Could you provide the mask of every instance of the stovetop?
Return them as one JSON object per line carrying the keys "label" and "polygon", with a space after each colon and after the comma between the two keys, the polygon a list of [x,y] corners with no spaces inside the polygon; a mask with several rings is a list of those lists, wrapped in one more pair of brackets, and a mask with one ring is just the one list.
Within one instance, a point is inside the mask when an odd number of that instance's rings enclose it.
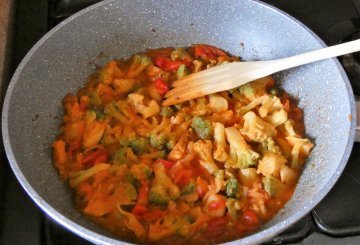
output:
{"label": "stovetop", "polygon": [[[310,244],[360,244],[360,194],[360,143],[355,143],[350,159],[340,179],[332,190],[318,206],[301,220],[287,230],[271,240],[267,244],[287,244],[291,243]],[[24,244],[45,245],[90,244],[56,224],[40,211],[25,193],[19,185],[8,165],[4,156],[0,154],[3,164],[0,164],[0,244]],[[279,8],[300,20],[317,34],[329,45],[360,37],[360,0],[264,0],[266,2]],[[11,67],[8,73],[12,74],[21,60],[32,45],[52,27],[75,12],[100,0],[17,0],[15,9],[14,34],[11,52]],[[340,59],[350,78],[355,94],[360,96],[360,53],[354,55],[347,55]],[[3,81],[0,87],[6,87],[7,81]]]}

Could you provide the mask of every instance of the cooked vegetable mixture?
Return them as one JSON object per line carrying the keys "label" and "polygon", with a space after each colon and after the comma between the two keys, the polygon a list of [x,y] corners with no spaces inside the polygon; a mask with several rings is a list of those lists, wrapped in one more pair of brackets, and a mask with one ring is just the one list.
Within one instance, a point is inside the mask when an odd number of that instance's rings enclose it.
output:
{"label": "cooked vegetable mixture", "polygon": [[76,205],[84,214],[125,240],[140,243],[183,244],[205,244],[224,242],[241,237],[257,229],[279,211],[292,195],[304,162],[314,145],[304,135],[303,113],[285,92],[276,87],[272,78],[268,77],[246,84],[236,89],[211,95],[168,107],[161,106],[164,96],[171,86],[172,82],[192,73],[228,62],[239,61],[239,57],[234,57],[215,47],[207,45],[194,45],[188,48],[166,48],[151,50],[133,56],[127,60],[112,60],[90,77],[88,83],[75,95],[67,94],[63,101],[65,113],[60,135],[53,145],[53,159],[62,179],[68,182],[74,193]]}

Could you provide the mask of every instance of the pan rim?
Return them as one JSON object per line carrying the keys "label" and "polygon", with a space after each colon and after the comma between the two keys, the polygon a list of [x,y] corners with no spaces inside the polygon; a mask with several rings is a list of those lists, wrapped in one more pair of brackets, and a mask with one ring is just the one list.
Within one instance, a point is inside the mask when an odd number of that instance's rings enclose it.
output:
{"label": "pan rim", "polygon": [[[82,15],[93,10],[116,0],[106,0],[88,7],[76,13],[60,23],[44,35],[30,50],[23,59],[17,68],[9,84],[4,101],[2,113],[2,132],[4,145],[7,157],[11,167],[14,173],[21,185],[34,202],[49,216],[58,223],[67,229],[89,241],[99,244],[128,244],[128,243],[102,235],[83,227],[79,225],[56,210],[41,197],[32,187],[22,172],[17,162],[11,146],[8,128],[8,113],[13,90],[22,71],[28,61],[41,45],[45,42],[56,32],[68,23]],[[340,63],[336,58],[331,59],[335,64],[345,84],[347,90],[351,113],[352,117],[348,139],[344,153],[331,179],[320,191],[320,195],[316,196],[312,201],[308,203],[300,210],[284,220],[270,227],[235,241],[229,242],[226,244],[234,244],[240,242],[244,244],[260,243],[265,241],[278,234],[299,220],[313,209],[325,196],[331,189],[339,178],[349,159],[355,136],[355,121],[356,115],[354,95],[349,81]],[[258,0],[247,0],[268,9],[281,15],[302,28],[314,38],[322,47],[326,47],[325,43],[312,31],[298,20],[285,12],[273,6]]]}

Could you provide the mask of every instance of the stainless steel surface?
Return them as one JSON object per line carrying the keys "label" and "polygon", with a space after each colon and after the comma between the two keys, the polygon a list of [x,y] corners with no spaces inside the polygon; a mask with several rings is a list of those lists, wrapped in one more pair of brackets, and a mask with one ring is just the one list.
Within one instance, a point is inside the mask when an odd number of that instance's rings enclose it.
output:
{"label": "stainless steel surface", "polygon": [[[50,145],[56,135],[61,113],[60,100],[69,91],[74,92],[86,81],[86,77],[95,70],[94,63],[101,64],[111,57],[126,57],[133,53],[149,48],[172,46],[185,46],[194,43],[209,43],[225,49],[248,60],[280,58],[323,47],[323,42],[304,26],[285,14],[259,2],[247,0],[205,1],[149,1],[145,2],[137,1],[106,1],[84,10],[61,23],[41,39],[31,50],[19,66],[13,77],[6,96],[3,110],[2,123],[3,136],[7,154],[14,172],[25,189],[37,204],[52,218],[77,234],[95,243],[120,243],[112,235],[98,227],[83,217],[73,206],[69,190],[59,179],[52,165]],[[315,139],[316,145],[303,173],[293,198],[279,214],[260,231],[239,241],[243,243],[258,243],[266,240],[280,232],[304,216],[322,199],[335,183],[342,171],[350,154],[355,132],[355,111],[354,98],[348,80],[337,60],[333,59],[294,69],[276,75],[276,79],[283,88],[299,99],[300,106],[304,109],[307,135]]]}

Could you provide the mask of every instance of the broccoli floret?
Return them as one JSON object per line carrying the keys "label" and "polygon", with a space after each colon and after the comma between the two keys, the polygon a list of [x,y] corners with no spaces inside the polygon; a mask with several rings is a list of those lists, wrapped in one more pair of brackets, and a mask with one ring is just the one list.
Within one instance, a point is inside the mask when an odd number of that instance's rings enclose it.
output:
{"label": "broccoli floret", "polygon": [[183,64],[181,64],[178,69],[177,72],[177,79],[179,80],[183,78],[189,73],[185,65]]}
{"label": "broccoli floret", "polygon": [[263,156],[265,153],[270,151],[271,152],[281,155],[282,153],[279,147],[275,142],[272,137],[270,137],[260,143],[259,147],[259,151],[260,151]]}
{"label": "broccoli floret", "polygon": [[232,220],[236,221],[238,217],[238,212],[241,208],[241,206],[238,200],[233,198],[228,198],[226,201],[226,206],[229,214]]}
{"label": "broccoli floret", "polygon": [[195,116],[192,121],[191,126],[196,132],[200,139],[210,139],[212,134],[212,126],[210,121],[198,116]]}
{"label": "broccoli floret", "polygon": [[270,137],[274,136],[278,133],[277,132],[274,126],[271,124],[264,121],[259,117],[252,111],[250,111],[243,116],[244,120],[244,125],[242,129],[241,130],[242,134],[247,136],[250,139],[256,142],[261,142],[265,140]]}
{"label": "broccoli floret", "polygon": [[167,176],[165,168],[163,165],[159,164],[154,167],[155,177],[154,181],[153,179],[153,184],[149,192],[149,200],[154,203],[157,204],[164,205],[162,204],[167,204],[170,200],[174,200],[178,198],[180,195],[180,191],[178,187],[174,184],[173,183],[171,179]]}
{"label": "broccoli floret", "polygon": [[141,163],[140,164],[136,164],[132,165],[131,169],[130,170],[131,175],[136,179],[140,181],[145,180],[149,178],[152,172],[152,170],[147,164]]}
{"label": "broccoli floret", "polygon": [[120,164],[118,165],[125,163],[127,159],[127,152],[126,147],[124,147],[117,150],[113,156],[113,162],[116,164]]}
{"label": "broccoli floret", "polygon": [[150,147],[149,142],[147,139],[134,135],[127,139],[124,139],[120,140],[120,144],[124,146],[129,146],[133,151],[136,155],[140,155],[149,151]]}
{"label": "broccoli floret", "polygon": [[284,185],[281,181],[274,177],[270,175],[263,177],[262,183],[263,181],[264,190],[271,196],[278,196],[286,189],[286,185]]}
{"label": "broccoli floret", "polygon": [[237,178],[231,177],[228,181],[226,185],[226,189],[225,187],[227,197],[236,197],[236,195],[238,191],[238,186],[239,188],[238,181],[235,179]]}
{"label": "broccoli floret", "polygon": [[127,75],[128,78],[133,78],[137,76],[138,75],[149,66],[153,63],[152,62],[150,58],[146,56],[137,54],[138,55],[134,55],[128,72]]}
{"label": "broccoli floret", "polygon": [[187,185],[181,190],[181,195],[187,195],[192,193],[195,189],[195,184],[193,183],[191,183]]}
{"label": "broccoli floret", "polygon": [[171,200],[169,195],[164,187],[158,185],[151,188],[149,194],[149,198],[150,202],[154,203],[155,204],[164,205],[168,203]]}
{"label": "broccoli floret", "polygon": [[248,168],[251,166],[253,166],[257,165],[257,162],[260,156],[257,152],[253,151],[250,147],[246,142],[238,130],[234,127],[228,127],[230,128],[225,128],[225,132],[227,140],[230,144],[230,157],[228,163],[229,164],[233,167],[235,167],[241,169]]}
{"label": "broccoli floret", "polygon": [[169,117],[173,116],[175,112],[174,111],[171,107],[161,107],[160,114],[161,116],[165,117]]}
{"label": "broccoli floret", "polygon": [[115,118],[121,122],[122,123],[127,123],[128,120],[115,102],[110,102],[112,103],[109,103],[105,106],[104,111],[105,114]]}
{"label": "broccoli floret", "polygon": [[192,59],[189,53],[183,48],[176,48],[176,49],[172,51],[171,56],[171,60],[185,60],[191,62],[192,60]]}
{"label": "broccoli floret", "polygon": [[266,77],[251,82],[243,85],[238,88],[240,94],[244,95],[247,99],[252,100],[265,94],[266,93],[266,89],[269,84],[273,84],[274,82],[272,78],[270,77]]}
{"label": "broccoli floret", "polygon": [[159,150],[161,150],[165,148],[167,140],[166,137],[167,136],[163,133],[159,133],[161,134],[151,134],[149,140],[150,138],[150,145],[155,148]]}

